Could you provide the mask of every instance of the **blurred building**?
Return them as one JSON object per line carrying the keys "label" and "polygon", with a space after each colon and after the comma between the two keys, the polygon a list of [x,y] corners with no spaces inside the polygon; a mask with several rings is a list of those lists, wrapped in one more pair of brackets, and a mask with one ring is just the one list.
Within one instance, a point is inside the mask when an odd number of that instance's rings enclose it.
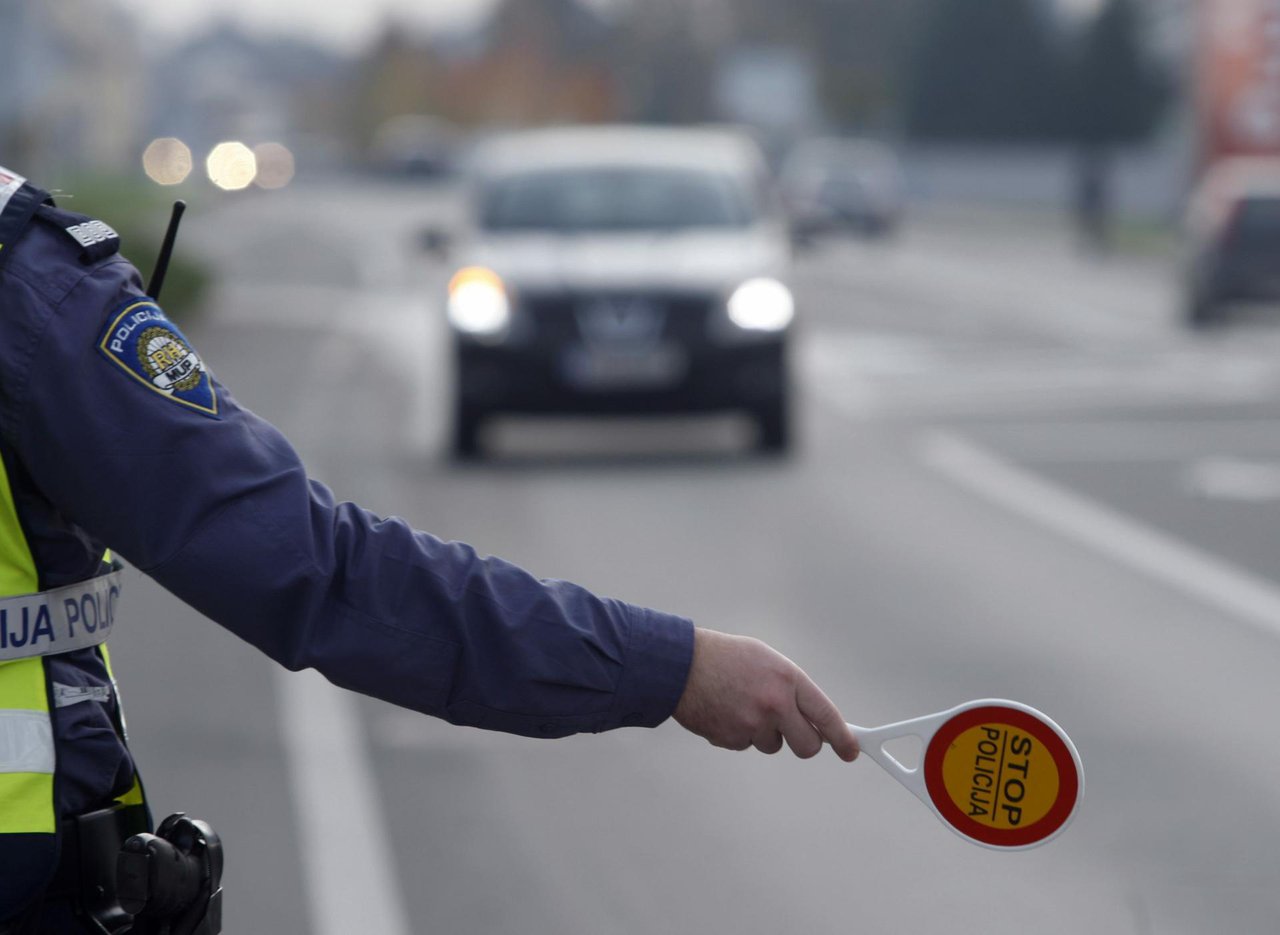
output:
{"label": "blurred building", "polygon": [[454,59],[446,70],[447,99],[464,105],[464,111],[449,114],[456,122],[519,125],[572,122],[597,122],[617,118],[619,111],[618,89],[614,80],[611,53],[614,44],[608,23],[595,9],[576,0],[506,0],[496,7],[472,56]]}
{"label": "blurred building", "polygon": [[27,0],[0,0],[0,60],[6,69],[0,91],[0,159],[11,166],[34,174],[34,166],[87,167],[109,170],[120,168],[137,159],[137,142],[143,119],[145,68],[137,33],[126,13],[109,0],[60,0],[56,3],[32,3]]}
{"label": "blurred building", "polygon": [[[300,138],[307,138],[309,145],[298,148],[308,162],[340,159],[336,144],[338,116],[349,103],[342,89],[350,77],[350,64],[338,54],[306,41],[286,37],[264,38],[252,36],[227,23],[200,34],[167,53],[154,62],[148,98],[147,136],[176,136],[188,144],[194,152],[204,153],[223,140],[242,140],[250,146],[269,141],[296,145]],[[314,107],[316,101],[325,102],[323,107]]]}

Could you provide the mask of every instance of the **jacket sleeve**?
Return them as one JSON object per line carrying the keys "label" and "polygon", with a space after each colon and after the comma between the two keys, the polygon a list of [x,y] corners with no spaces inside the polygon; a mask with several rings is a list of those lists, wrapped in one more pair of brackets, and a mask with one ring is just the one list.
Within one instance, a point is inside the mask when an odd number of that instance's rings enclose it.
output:
{"label": "jacket sleeve", "polygon": [[312,666],[340,686],[458,723],[534,736],[557,736],[629,725],[656,726],[672,712],[685,682],[693,651],[690,621],[598,596],[568,582],[536,579],[516,566],[414,529],[399,518],[380,518],[351,503],[341,503],[308,475],[293,449],[277,429],[241,406],[210,376],[217,416],[167,398],[103,351],[108,325],[143,292],[134,267],[117,258],[84,276],[56,306],[43,299],[36,284],[12,299],[41,308],[19,343],[30,350],[1,416],[7,437],[40,489],[64,515],[183,600],[293,670]]}

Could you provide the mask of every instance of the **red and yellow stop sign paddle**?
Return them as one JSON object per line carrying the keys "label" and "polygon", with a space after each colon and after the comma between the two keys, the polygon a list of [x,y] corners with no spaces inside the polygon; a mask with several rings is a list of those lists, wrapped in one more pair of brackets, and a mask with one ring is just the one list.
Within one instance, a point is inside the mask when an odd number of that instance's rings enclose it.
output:
{"label": "red and yellow stop sign paddle", "polygon": [[[928,806],[959,835],[978,844],[1001,850],[1025,849],[1045,843],[1061,832],[1075,815],[1083,793],[1084,779],[1079,753],[1066,733],[1045,715],[1025,705],[1006,700],[988,699],[965,703],[947,711],[877,728],[852,727],[864,751]],[[908,769],[886,750],[887,743],[913,735],[925,743],[920,766]]]}

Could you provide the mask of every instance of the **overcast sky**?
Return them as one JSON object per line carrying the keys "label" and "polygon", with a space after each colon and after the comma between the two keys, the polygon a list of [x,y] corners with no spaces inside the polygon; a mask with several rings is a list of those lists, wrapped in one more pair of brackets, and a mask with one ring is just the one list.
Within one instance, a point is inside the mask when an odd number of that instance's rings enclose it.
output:
{"label": "overcast sky", "polygon": [[327,0],[220,0],[216,4],[205,0],[117,0],[135,13],[156,38],[163,40],[187,34],[214,20],[232,20],[257,32],[284,33],[318,39],[329,44],[349,49],[358,47],[370,38],[384,19],[391,14],[408,24],[443,27],[468,21],[492,5],[493,0],[356,0],[352,2],[331,2]]}

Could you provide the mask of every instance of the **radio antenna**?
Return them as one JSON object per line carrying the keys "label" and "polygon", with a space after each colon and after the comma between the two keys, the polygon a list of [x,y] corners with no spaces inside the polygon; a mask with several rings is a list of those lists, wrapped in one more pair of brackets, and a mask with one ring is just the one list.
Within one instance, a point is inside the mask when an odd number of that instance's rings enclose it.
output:
{"label": "radio antenna", "polygon": [[178,227],[186,207],[185,201],[179,200],[174,203],[169,222],[155,266],[147,290],[147,295],[152,299],[158,301],[160,292],[164,282],[177,234]]}

